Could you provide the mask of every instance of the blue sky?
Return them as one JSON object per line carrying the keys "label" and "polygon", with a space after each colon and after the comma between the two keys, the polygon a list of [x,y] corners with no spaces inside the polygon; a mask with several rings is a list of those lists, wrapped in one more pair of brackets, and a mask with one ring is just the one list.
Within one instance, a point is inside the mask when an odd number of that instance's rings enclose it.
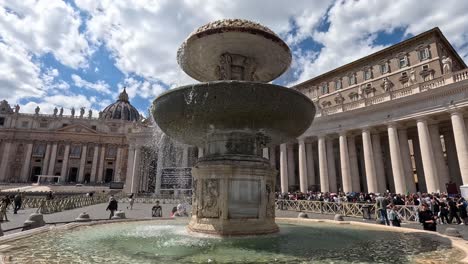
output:
{"label": "blue sky", "polygon": [[38,0],[10,1],[0,0],[0,99],[7,99],[11,105],[20,104],[22,112],[32,112],[38,104],[42,113],[52,113],[53,107],[64,107],[66,113],[72,108],[84,107],[97,112],[116,100],[119,92],[126,86],[132,103],[145,116],[153,98],[164,91],[184,84],[196,82],[181,71],[176,62],[176,51],[187,35],[196,28],[211,21],[224,18],[243,18],[262,23],[276,32],[288,43],[293,53],[293,63],[290,69],[274,83],[290,86],[367,55],[412,36],[438,26],[466,62],[468,55],[468,23],[465,17],[468,12],[468,1],[431,1],[427,0],[415,1],[299,1],[290,2],[277,0],[261,1],[193,0],[189,1],[167,0],[127,1],[97,0]]}

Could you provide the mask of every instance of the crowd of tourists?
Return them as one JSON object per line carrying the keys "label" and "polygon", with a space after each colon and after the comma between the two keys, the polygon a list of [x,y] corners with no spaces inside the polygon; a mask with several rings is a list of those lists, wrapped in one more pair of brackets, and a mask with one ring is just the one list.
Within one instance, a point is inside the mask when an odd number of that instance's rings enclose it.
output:
{"label": "crowd of tourists", "polygon": [[416,214],[415,220],[420,222],[426,230],[435,230],[437,224],[451,224],[468,225],[467,202],[464,198],[459,195],[449,195],[446,193],[411,193],[404,195],[387,192],[383,193],[370,193],[358,192],[346,193],[340,192],[336,193],[322,192],[309,192],[305,193],[299,192],[282,193],[276,192],[276,199],[293,200],[305,200],[341,203],[345,202],[374,204],[382,224],[399,226],[401,220],[396,210],[400,206],[415,206]]}

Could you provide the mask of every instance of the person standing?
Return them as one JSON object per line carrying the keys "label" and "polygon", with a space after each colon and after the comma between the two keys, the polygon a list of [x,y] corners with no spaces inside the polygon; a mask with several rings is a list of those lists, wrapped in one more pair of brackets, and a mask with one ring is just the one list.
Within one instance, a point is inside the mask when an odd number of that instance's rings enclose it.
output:
{"label": "person standing", "polygon": [[436,221],[437,217],[435,216],[431,210],[429,210],[428,205],[425,203],[421,203],[421,209],[419,213],[419,222],[423,225],[423,229],[429,231],[436,231]]}
{"label": "person standing", "polygon": [[[129,197],[129,202],[130,210],[134,209],[133,208],[134,200],[134,195],[132,192],[131,195]],[[128,206],[127,209],[129,209]]]}
{"label": "person standing", "polygon": [[451,224],[453,220],[453,218],[455,218],[457,222],[458,225],[459,223],[460,225],[461,221],[457,213],[458,211],[457,204],[454,200],[454,199],[449,197],[448,199],[449,215],[449,224]]}
{"label": "person standing", "polygon": [[468,220],[467,207],[467,203],[463,197],[461,197],[457,202],[457,206],[459,211],[460,217],[463,221],[464,222],[459,224],[461,225],[462,224],[468,225]]}
{"label": "person standing", "polygon": [[388,200],[380,194],[379,195],[376,199],[376,209],[378,210],[380,217],[381,223],[383,224],[390,225],[389,218],[388,220],[387,212]]}
{"label": "person standing", "polygon": [[20,192],[19,192],[15,195],[14,200],[14,214],[17,214],[17,211],[21,209],[22,201],[22,197]]}
{"label": "person standing", "polygon": [[389,212],[388,217],[391,222],[392,226],[400,227],[401,226],[400,223],[401,222],[397,212],[395,210],[395,206],[394,204],[390,204],[389,207],[390,208]]}
{"label": "person standing", "polygon": [[447,200],[444,196],[440,202],[440,218],[441,224],[450,223],[448,217],[449,210],[448,209]]}
{"label": "person standing", "polygon": [[109,219],[111,219],[114,215],[114,213],[117,209],[118,211],[118,203],[114,197],[112,196],[111,196],[108,206],[107,205],[106,211],[109,210],[110,212],[110,214]]}

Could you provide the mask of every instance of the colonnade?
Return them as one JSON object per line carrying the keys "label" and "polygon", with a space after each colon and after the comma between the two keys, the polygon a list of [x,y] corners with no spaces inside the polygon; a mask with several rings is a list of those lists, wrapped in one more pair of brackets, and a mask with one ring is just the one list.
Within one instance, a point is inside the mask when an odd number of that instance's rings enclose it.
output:
{"label": "colonnade", "polygon": [[[348,131],[344,131],[334,134],[322,134],[314,136],[301,138],[294,144],[280,144],[279,149],[279,184],[281,192],[296,191],[306,192],[315,185],[320,192],[358,192],[363,191],[376,193],[388,190],[398,193],[404,193],[420,191],[435,192],[446,192],[446,183],[468,184],[468,143],[467,122],[462,112],[458,111],[449,112],[450,118],[442,130],[439,123],[431,117],[419,117],[413,120],[402,122],[392,122],[376,127],[365,127]],[[269,148],[269,155],[263,154],[272,161],[276,161],[276,155],[272,155],[273,148]],[[407,126],[410,122],[414,126]],[[293,152],[297,149],[297,155]],[[297,164],[294,157],[298,159]]]}

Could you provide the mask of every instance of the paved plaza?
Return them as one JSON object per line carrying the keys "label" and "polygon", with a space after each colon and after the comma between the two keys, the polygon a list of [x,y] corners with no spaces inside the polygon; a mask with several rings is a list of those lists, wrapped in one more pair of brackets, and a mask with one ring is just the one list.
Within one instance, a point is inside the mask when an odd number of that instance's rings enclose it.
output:
{"label": "paved plaza", "polygon": [[[44,220],[48,223],[73,221],[82,212],[86,212],[94,219],[107,219],[109,216],[109,211],[106,211],[107,204],[99,204],[60,212],[51,214],[44,214]],[[119,210],[125,211],[126,217],[134,219],[151,219],[151,212],[152,204],[134,203],[133,210],[127,209],[128,203],[124,202],[119,202]],[[15,215],[10,209],[7,215],[8,215],[9,222],[2,222],[1,226],[3,230],[6,230],[22,226],[30,214],[36,211],[36,209],[27,209],[25,210],[21,210]],[[464,239],[468,241],[468,226],[452,224],[450,225],[438,225],[437,228],[438,232],[443,234],[448,227],[455,228],[459,231]],[[276,210],[276,217],[297,217],[298,212],[292,211],[286,211]],[[163,211],[163,217],[169,217],[171,211],[175,204],[161,204]],[[334,215],[318,214],[308,213],[309,218],[320,219],[333,219]],[[413,228],[417,230],[422,230],[422,226],[416,223],[402,223],[403,227]],[[345,221],[355,221],[373,223],[375,222],[373,221],[364,220],[360,218],[350,217],[344,217]],[[4,233],[8,234],[22,230],[20,229]],[[190,211],[190,206],[186,209]]]}

